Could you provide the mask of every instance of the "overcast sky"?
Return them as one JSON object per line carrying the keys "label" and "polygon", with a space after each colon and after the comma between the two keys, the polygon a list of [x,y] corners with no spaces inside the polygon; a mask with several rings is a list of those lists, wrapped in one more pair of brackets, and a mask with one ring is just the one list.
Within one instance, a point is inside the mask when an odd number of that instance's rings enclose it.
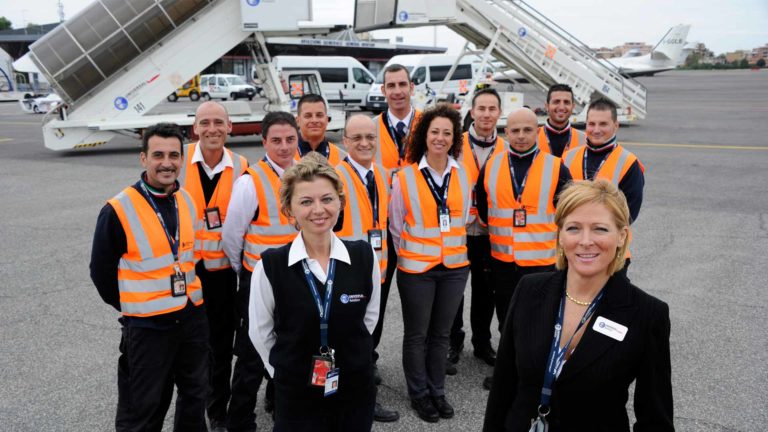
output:
{"label": "overcast sky", "polygon": [[[717,54],[738,49],[751,49],[768,43],[768,0],[733,0],[726,2],[718,0],[655,0],[629,1],[589,0],[527,0],[529,4],[586,44],[592,47],[612,47],[630,41],[655,45],[669,28],[677,24],[692,24],[687,41],[703,42]],[[28,23],[44,24],[57,21],[57,0],[0,0],[0,15],[9,18],[15,27],[22,27]],[[433,45],[436,37],[437,46],[447,47],[450,52],[458,52],[463,45],[464,39],[445,28],[419,28],[381,31],[375,33],[376,37],[390,38],[394,41],[394,36],[403,36],[404,43],[418,45]],[[351,24],[353,19],[354,0],[313,0],[315,20],[322,23]],[[90,0],[63,0],[65,17],[71,17],[93,1]]]}

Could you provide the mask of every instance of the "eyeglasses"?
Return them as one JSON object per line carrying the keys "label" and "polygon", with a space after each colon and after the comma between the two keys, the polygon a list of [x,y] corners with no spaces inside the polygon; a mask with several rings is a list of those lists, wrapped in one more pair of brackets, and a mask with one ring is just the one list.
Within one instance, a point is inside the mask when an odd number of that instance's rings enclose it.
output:
{"label": "eyeglasses", "polygon": [[351,141],[351,142],[356,144],[362,142],[364,139],[369,142],[375,142],[376,140],[376,135],[372,134],[367,134],[369,135],[359,135],[349,136],[345,135],[343,136]]}

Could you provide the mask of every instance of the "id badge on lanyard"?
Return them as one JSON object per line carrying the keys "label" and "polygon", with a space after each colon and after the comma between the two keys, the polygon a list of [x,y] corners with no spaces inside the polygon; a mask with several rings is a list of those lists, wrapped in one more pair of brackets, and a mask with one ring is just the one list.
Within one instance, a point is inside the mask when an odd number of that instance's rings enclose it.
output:
{"label": "id badge on lanyard", "polygon": [[204,210],[205,216],[206,225],[209,230],[220,228],[222,227],[222,223],[219,208],[217,207],[211,207]]}
{"label": "id badge on lanyard", "polygon": [[527,223],[527,213],[524,207],[519,209],[513,209],[513,227],[525,227]]}
{"label": "id badge on lanyard", "polygon": [[180,266],[177,262],[174,266],[174,273],[171,277],[171,286],[172,288],[171,293],[173,297],[178,297],[185,296],[187,292],[186,287],[186,278],[185,273],[181,271]]}
{"label": "id badge on lanyard", "polygon": [[303,272],[308,284],[317,306],[320,317],[320,344],[319,355],[312,356],[311,372],[309,382],[310,386],[324,387],[324,397],[332,395],[338,391],[340,370],[335,364],[335,350],[328,346],[328,325],[335,273],[336,263],[335,259],[331,259],[329,264],[324,301],[322,300],[306,260],[302,260]]}
{"label": "id badge on lanyard", "polygon": [[368,231],[368,241],[371,246],[376,250],[382,250],[382,238],[383,238],[381,229],[372,229]]}
{"label": "id badge on lanyard", "polygon": [[450,232],[451,226],[451,221],[450,212],[448,208],[440,208],[439,211],[439,220],[440,232],[445,233]]}

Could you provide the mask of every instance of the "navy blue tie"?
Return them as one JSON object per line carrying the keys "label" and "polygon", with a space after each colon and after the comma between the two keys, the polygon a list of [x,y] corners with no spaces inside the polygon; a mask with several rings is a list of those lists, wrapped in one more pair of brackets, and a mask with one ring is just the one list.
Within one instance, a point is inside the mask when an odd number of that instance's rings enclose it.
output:
{"label": "navy blue tie", "polygon": [[376,191],[376,186],[373,169],[367,172],[366,177],[366,187],[372,208],[374,204],[373,200],[375,199]]}

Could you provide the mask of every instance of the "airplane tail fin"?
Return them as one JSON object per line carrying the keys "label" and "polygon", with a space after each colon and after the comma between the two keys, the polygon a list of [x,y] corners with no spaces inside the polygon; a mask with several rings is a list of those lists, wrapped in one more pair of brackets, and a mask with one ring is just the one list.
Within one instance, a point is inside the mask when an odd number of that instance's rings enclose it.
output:
{"label": "airplane tail fin", "polygon": [[656,60],[671,60],[676,62],[680,57],[686,43],[686,39],[690,29],[691,25],[678,25],[671,28],[661,40],[654,48],[651,53],[651,59]]}

